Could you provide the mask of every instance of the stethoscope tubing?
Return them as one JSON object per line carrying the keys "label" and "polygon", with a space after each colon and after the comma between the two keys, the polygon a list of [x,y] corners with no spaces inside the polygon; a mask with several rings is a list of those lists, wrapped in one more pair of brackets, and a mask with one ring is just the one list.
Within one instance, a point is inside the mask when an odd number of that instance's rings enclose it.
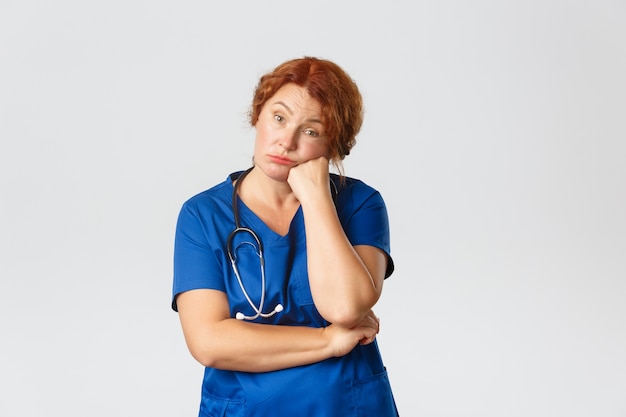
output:
{"label": "stethoscope tubing", "polygon": [[[238,205],[238,191],[242,181],[246,176],[254,167],[253,166],[240,174],[238,178],[233,178],[237,181],[233,187],[232,198],[232,206],[235,228],[230,233],[227,239],[227,253],[233,270],[243,294],[255,313],[253,316],[247,316],[240,312],[235,313],[238,320],[254,320],[259,317],[268,318],[279,312],[283,311],[283,307],[280,303],[269,313],[263,313],[266,291],[265,261],[262,241],[256,233],[250,228],[241,226]],[[236,247],[233,247],[233,242],[236,234],[247,233],[253,238],[256,244],[255,250],[256,254],[259,258],[261,273],[261,296],[258,307],[253,302],[245,288],[237,265],[236,252]],[[330,182],[333,199],[336,203],[337,188],[331,177]],[[253,242],[244,242],[240,244],[248,244],[254,247]]]}
{"label": "stethoscope tubing", "polygon": [[[227,239],[227,253],[239,285],[246,299],[256,314],[251,316],[247,316],[240,312],[235,313],[238,320],[254,320],[259,317],[268,318],[283,310],[283,306],[279,303],[270,313],[263,313],[266,291],[266,283],[264,253],[262,241],[254,231],[250,228],[241,226],[240,221],[237,203],[239,186],[247,174],[251,171],[253,166],[240,175],[235,184],[233,189],[232,200],[232,204],[235,228],[229,235]],[[256,254],[259,258],[261,274],[261,297],[258,307],[253,302],[245,288],[237,265],[236,250],[233,246],[233,241],[236,235],[242,233],[246,233],[252,237],[256,244],[255,250]],[[246,242],[244,244],[248,244],[254,247],[254,243]]]}

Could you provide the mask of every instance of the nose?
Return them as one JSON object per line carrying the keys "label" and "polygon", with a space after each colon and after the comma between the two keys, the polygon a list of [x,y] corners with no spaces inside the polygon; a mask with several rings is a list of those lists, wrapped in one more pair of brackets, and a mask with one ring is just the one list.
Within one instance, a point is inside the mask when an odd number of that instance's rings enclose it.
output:
{"label": "nose", "polygon": [[294,150],[297,146],[297,142],[298,132],[294,129],[295,130],[288,129],[290,130],[284,130],[279,143],[285,150]]}

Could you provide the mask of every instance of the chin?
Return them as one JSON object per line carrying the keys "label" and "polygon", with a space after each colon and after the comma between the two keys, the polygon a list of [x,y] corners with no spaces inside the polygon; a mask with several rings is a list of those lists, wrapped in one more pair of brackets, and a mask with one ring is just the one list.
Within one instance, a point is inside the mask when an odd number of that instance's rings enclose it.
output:
{"label": "chin", "polygon": [[261,166],[259,167],[264,174],[268,177],[276,181],[281,182],[286,182],[290,171],[291,167],[274,164],[268,164],[270,165]]}

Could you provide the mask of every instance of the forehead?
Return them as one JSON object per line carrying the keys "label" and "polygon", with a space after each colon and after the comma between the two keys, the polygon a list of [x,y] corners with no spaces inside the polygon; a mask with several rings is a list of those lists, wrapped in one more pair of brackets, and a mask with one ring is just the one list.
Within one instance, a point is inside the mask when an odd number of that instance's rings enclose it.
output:
{"label": "forehead", "polygon": [[305,88],[292,83],[282,86],[267,102],[268,105],[284,107],[288,111],[292,113],[301,112],[320,114],[321,112],[321,104],[315,99],[311,97]]}

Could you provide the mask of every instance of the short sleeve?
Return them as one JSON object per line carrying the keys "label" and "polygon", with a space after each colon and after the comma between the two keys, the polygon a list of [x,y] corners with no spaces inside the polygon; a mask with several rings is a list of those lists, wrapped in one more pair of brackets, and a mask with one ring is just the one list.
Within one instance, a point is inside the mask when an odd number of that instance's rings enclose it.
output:
{"label": "short sleeve", "polygon": [[201,217],[197,205],[191,202],[186,202],[181,209],[176,226],[174,250],[174,262],[172,309],[177,311],[176,296],[181,293],[188,290],[204,288],[224,290],[224,284],[220,272],[222,267],[220,257],[210,242],[210,235],[211,231],[206,218]]}
{"label": "short sleeve", "polygon": [[394,264],[391,255],[390,232],[387,208],[381,194],[377,191],[362,183],[358,182],[355,187],[350,187],[346,194],[342,199],[350,209],[344,211],[340,205],[340,216],[346,234],[352,245],[369,245],[379,248],[387,254],[388,262],[385,278],[389,277],[394,271]]}

